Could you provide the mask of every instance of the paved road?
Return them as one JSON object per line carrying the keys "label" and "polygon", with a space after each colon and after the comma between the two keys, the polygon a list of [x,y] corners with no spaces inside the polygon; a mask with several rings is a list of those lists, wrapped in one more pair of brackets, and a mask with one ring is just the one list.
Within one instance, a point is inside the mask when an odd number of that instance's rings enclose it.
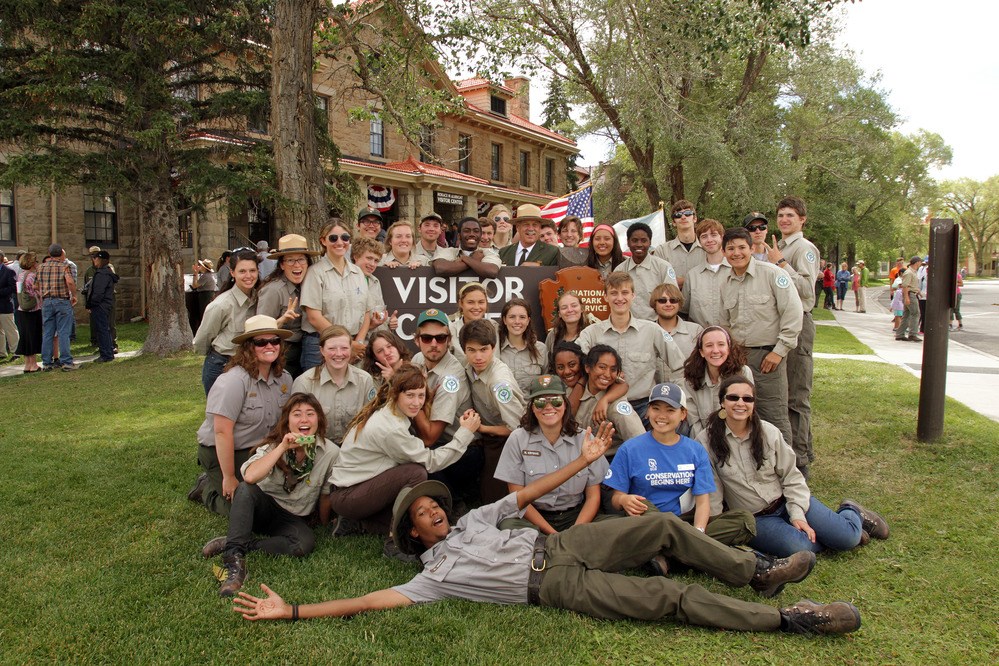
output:
{"label": "paved road", "polygon": [[[961,308],[964,326],[963,331],[951,333],[951,340],[956,341],[988,354],[999,357],[999,279],[967,281],[962,289],[962,299]],[[885,289],[878,302],[886,308],[891,303]]]}

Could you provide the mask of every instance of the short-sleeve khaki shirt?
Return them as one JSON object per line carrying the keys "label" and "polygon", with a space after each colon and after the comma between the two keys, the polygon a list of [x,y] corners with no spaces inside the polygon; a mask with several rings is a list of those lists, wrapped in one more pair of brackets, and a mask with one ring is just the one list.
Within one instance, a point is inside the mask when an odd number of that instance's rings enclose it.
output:
{"label": "short-sleeve khaki shirt", "polygon": [[241,367],[236,366],[220,375],[207,396],[206,417],[198,432],[198,440],[201,445],[215,447],[214,416],[221,416],[234,421],[233,434],[234,450],[243,450],[257,446],[278,421],[283,407],[290,394],[292,383],[290,374],[286,371],[279,377],[271,376],[267,379],[253,378]]}
{"label": "short-sleeve khaki shirt", "polygon": [[803,313],[801,301],[787,273],[777,266],[751,259],[746,271],[742,276],[737,276],[733,270],[722,285],[722,301],[721,324],[729,328],[733,337],[747,347],[758,347],[773,346],[776,354],[783,357],[797,346],[797,339],[802,327]]}
{"label": "short-sleeve khaki shirt", "polygon": [[630,257],[617,266],[613,270],[627,272],[633,278],[635,297],[631,307],[632,314],[640,319],[655,321],[657,317],[656,311],[649,305],[650,295],[656,287],[662,284],[671,284],[677,287],[676,272],[668,260],[649,254],[641,264],[637,264]]}
{"label": "short-sleeve khaki shirt", "polygon": [[[460,415],[471,406],[471,396],[470,385],[463,366],[454,355],[448,351],[433,369],[427,371],[427,388],[428,396],[432,396],[433,401],[431,409],[430,420],[443,422],[446,424],[442,435],[438,442],[445,442],[452,439],[459,426],[458,422]],[[412,360],[413,365],[425,368],[426,364],[423,354],[419,352]]]}
{"label": "short-sleeve khaki shirt", "polygon": [[[352,335],[356,335],[360,328],[366,312],[371,308],[368,283],[362,271],[355,265],[348,262],[342,275],[336,270],[328,256],[324,256],[309,269],[301,289],[301,306],[319,310],[330,323],[343,325]],[[302,330],[308,333],[318,332],[303,316]]]}
{"label": "short-sleeve khaki shirt", "polygon": [[804,312],[810,312],[815,302],[815,282],[819,272],[819,260],[817,248],[803,236],[802,232],[797,232],[786,237],[778,242],[778,246],[787,262],[780,265],[789,275],[801,300]]}
{"label": "short-sleeve khaki shirt", "polygon": [[255,314],[256,297],[246,295],[236,286],[214,298],[207,306],[193,343],[195,350],[202,354],[206,354],[212,349],[225,356],[232,356],[237,346],[232,342],[233,338],[243,333],[245,320]]}
{"label": "short-sleeve khaki shirt", "polygon": [[333,379],[324,363],[307,371],[294,380],[293,391],[310,393],[316,397],[322,406],[327,419],[327,437],[336,444],[342,443],[347,431],[348,424],[357,414],[375,395],[375,387],[370,375],[357,367],[348,365],[343,385],[338,385]]}
{"label": "short-sleeve khaki shirt", "polygon": [[[263,285],[259,291],[256,313],[278,318],[286,312],[290,298],[294,297],[300,301],[300,294],[301,285],[296,285],[282,275]],[[299,302],[295,310],[299,315],[281,327],[292,332],[292,336],[288,338],[288,342],[297,342],[301,340],[302,334],[302,318],[301,303]]]}
{"label": "short-sleeve khaki shirt", "polygon": [[473,408],[480,414],[482,423],[489,426],[504,425],[512,430],[517,428],[524,413],[526,402],[512,371],[498,358],[494,358],[481,374],[477,374],[471,367],[466,367],[466,375],[470,381]]}

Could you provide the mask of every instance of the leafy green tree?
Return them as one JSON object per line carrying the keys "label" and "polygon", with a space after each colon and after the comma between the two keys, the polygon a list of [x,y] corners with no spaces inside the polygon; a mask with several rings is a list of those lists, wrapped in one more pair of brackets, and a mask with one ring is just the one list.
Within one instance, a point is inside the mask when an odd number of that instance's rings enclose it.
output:
{"label": "leafy green tree", "polygon": [[264,198],[272,195],[273,172],[268,147],[243,139],[247,114],[266,107],[268,76],[265,47],[267,42],[266,3],[255,0],[221,0],[211,3],[194,0],[66,0],[56,3],[43,0],[1,0],[0,11],[0,144],[10,148],[0,174],[3,184],[28,183],[56,189],[81,184],[133,197],[140,211],[140,238],[148,296],[149,334],[143,350],[163,354],[191,348],[191,333],[185,313],[176,202],[178,193],[194,203],[225,195],[244,199],[251,191]]}
{"label": "leafy green tree", "polygon": [[[550,79],[542,111],[542,126],[572,139],[578,138],[578,124],[570,117],[570,107],[568,99],[565,93],[563,81],[560,76],[552,75]],[[567,159],[566,170],[567,185],[570,191],[575,189],[578,183],[578,178],[575,168],[577,155],[572,155]]]}
{"label": "leafy green tree", "polygon": [[975,259],[975,275],[982,276],[985,271],[986,261],[999,243],[999,176],[993,176],[983,182],[967,178],[942,183],[940,187],[942,207],[957,218],[960,224],[961,232]]}

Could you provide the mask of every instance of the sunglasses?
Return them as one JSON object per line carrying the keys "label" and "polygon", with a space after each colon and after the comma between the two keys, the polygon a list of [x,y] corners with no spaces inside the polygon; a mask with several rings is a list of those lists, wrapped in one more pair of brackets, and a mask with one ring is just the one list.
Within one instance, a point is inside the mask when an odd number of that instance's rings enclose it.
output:
{"label": "sunglasses", "polygon": [[757,224],[755,225],[751,225],[747,227],[748,231],[755,232],[764,231],[768,229],[768,224]]}
{"label": "sunglasses", "polygon": [[430,344],[433,342],[440,344],[444,344],[450,339],[450,334],[445,333],[443,334],[438,334],[434,335],[428,334],[419,334],[420,341],[424,344]]}
{"label": "sunglasses", "polygon": [[541,397],[533,399],[533,407],[537,409],[543,409],[549,405],[555,408],[559,408],[563,406],[564,402],[564,398],[557,396],[547,398]]}
{"label": "sunglasses", "polygon": [[338,235],[336,234],[330,234],[326,239],[331,243],[335,243],[339,240],[345,243],[349,243],[351,239],[351,234],[343,233]]}
{"label": "sunglasses", "polygon": [[726,394],[724,397],[726,401],[731,402],[737,402],[741,400],[746,404],[753,404],[756,400],[754,396],[742,396],[734,394]]}
{"label": "sunglasses", "polygon": [[511,217],[507,216],[494,216],[493,221],[499,222],[500,221],[507,221],[507,222],[511,220]]}
{"label": "sunglasses", "polygon": [[274,338],[257,339],[253,339],[252,342],[253,345],[258,348],[262,348],[268,346],[280,346],[281,342],[281,337],[272,337]]}
{"label": "sunglasses", "polygon": [[672,219],[679,219],[683,217],[691,217],[695,215],[694,211],[690,210],[686,210],[680,211],[672,214]]}
{"label": "sunglasses", "polygon": [[662,298],[657,298],[656,303],[660,305],[671,304],[679,304],[681,299],[670,297],[664,297]]}

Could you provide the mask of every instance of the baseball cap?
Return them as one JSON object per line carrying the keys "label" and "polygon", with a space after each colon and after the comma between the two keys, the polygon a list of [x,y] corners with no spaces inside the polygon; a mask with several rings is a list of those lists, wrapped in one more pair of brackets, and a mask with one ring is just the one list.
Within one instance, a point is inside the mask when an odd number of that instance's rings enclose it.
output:
{"label": "baseball cap", "polygon": [[686,408],[686,399],[683,390],[676,384],[667,382],[658,384],[653,388],[649,396],[649,403],[656,402],[663,402],[676,408]]}

